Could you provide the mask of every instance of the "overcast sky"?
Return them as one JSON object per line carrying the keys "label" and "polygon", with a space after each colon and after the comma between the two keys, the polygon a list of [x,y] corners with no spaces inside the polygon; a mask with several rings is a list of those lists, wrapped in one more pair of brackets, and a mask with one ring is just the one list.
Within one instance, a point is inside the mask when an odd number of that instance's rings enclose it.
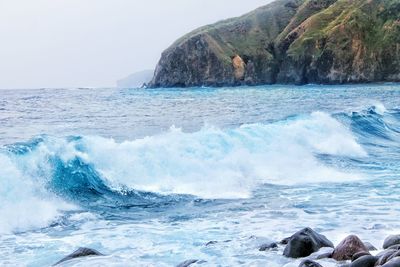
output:
{"label": "overcast sky", "polygon": [[154,68],[162,51],[180,36],[202,25],[212,23],[224,18],[240,15],[271,1],[269,0],[0,0],[0,88],[82,87],[101,87],[114,86],[117,80],[137,71]]}

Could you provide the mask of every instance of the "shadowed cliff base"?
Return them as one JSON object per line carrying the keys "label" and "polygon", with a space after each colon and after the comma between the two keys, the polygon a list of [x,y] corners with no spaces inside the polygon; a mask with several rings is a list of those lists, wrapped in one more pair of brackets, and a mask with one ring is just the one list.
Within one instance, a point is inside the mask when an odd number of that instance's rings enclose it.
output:
{"label": "shadowed cliff base", "polygon": [[150,87],[230,86],[272,84],[306,84],[310,83],[321,84],[361,83],[376,82],[400,82],[400,0],[279,0],[240,17],[226,20],[200,28],[182,37],[163,53],[155,71]]}

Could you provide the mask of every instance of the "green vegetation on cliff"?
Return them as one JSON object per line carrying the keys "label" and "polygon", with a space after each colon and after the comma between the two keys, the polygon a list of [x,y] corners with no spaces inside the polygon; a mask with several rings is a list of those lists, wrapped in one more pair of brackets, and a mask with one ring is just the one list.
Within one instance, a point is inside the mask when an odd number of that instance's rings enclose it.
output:
{"label": "green vegetation on cliff", "polygon": [[254,84],[293,83],[299,84],[310,83],[335,83],[358,82],[400,81],[400,0],[279,0],[243,16],[223,21],[197,29],[178,40],[164,52],[156,69],[151,86],[212,86]]}

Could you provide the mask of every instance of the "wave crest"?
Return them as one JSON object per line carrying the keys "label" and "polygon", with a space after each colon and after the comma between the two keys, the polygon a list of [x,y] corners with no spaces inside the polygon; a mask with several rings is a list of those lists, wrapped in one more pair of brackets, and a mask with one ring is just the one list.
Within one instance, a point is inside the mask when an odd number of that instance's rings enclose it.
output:
{"label": "wave crest", "polygon": [[115,203],[124,203],[125,199],[129,198],[128,204],[140,203],[144,204],[174,195],[191,195],[203,198],[247,198],[262,184],[280,184],[289,185],[305,183],[338,182],[353,180],[360,177],[350,171],[336,169],[323,163],[319,157],[365,157],[367,154],[347,127],[331,116],[319,111],[307,116],[299,116],[275,123],[246,125],[233,129],[220,129],[206,126],[198,132],[186,133],[174,127],[164,134],[119,143],[114,140],[95,136],[72,137],[63,139],[44,136],[25,144],[14,144],[0,154],[1,203],[0,216],[7,219],[0,222],[0,232],[43,226],[56,218],[63,210],[74,208],[66,202],[88,205],[98,199]]}

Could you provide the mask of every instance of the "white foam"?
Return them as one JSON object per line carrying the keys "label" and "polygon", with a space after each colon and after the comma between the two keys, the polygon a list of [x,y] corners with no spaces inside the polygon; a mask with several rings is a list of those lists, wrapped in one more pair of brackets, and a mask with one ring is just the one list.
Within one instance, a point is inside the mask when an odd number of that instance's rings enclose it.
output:
{"label": "white foam", "polygon": [[315,155],[322,154],[351,157],[365,157],[367,154],[352,135],[351,131],[327,114],[318,112],[308,116],[271,124],[252,124],[233,129],[224,130],[208,126],[195,133],[186,133],[174,127],[164,134],[120,143],[113,140],[99,137],[84,137],[71,142],[64,139],[48,138],[34,149],[22,155],[0,154],[0,229],[0,233],[26,230],[46,226],[57,218],[63,210],[74,208],[46,190],[46,184],[51,181],[55,171],[49,161],[49,157],[57,157],[66,164],[76,157],[93,166],[107,185],[116,190],[132,189],[165,194],[190,194],[205,198],[248,198],[259,185],[264,183],[289,185],[305,183],[338,182],[359,179],[357,174],[325,166]]}
{"label": "white foam", "polygon": [[377,103],[374,103],[375,112],[380,115],[385,115],[383,114],[387,112],[387,110],[383,103],[379,102],[375,102]]}
{"label": "white foam", "polygon": [[83,141],[86,151],[84,156],[85,160],[99,171],[112,188],[119,189],[123,187],[165,194],[191,194],[206,198],[242,198],[249,197],[254,189],[261,183],[286,184],[336,182],[358,179],[357,175],[325,166],[315,157],[315,153],[353,157],[366,157],[366,153],[356,141],[349,130],[332,117],[324,113],[318,112],[304,118],[272,124],[260,124],[246,125],[236,129],[224,130],[208,127],[194,133],[185,133],[173,127],[166,134],[120,143],[100,137],[85,137]]}
{"label": "white foam", "polygon": [[38,181],[34,180],[32,177],[26,176],[23,173],[8,156],[0,153],[0,234],[6,234],[15,231],[22,231],[47,226],[59,216],[62,210],[72,208],[71,206],[45,192],[43,185]]}

